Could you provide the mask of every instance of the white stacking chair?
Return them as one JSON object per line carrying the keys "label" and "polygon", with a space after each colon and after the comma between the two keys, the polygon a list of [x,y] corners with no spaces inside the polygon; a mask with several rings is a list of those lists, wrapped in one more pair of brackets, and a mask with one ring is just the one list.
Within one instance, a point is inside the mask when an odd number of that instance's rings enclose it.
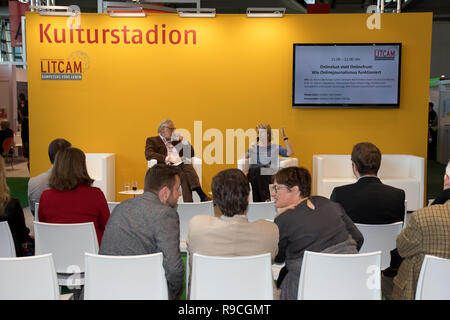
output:
{"label": "white stacking chair", "polygon": [[110,213],[112,213],[115,208],[120,202],[107,202]]}
{"label": "white stacking chair", "polygon": [[46,254],[29,257],[9,258],[0,258],[0,300],[60,300],[59,290],[52,254]]}
{"label": "white stacking chair", "polygon": [[383,270],[390,266],[390,251],[396,248],[396,239],[403,227],[403,222],[397,222],[390,224],[379,224],[375,225],[363,224],[359,224],[355,223],[355,225],[363,235],[364,241],[359,253],[367,253],[377,251],[382,251],[381,262],[381,269]]}
{"label": "white stacking chair", "polygon": [[252,256],[224,257],[207,256],[194,253],[192,265],[192,277],[190,295],[190,300],[201,300],[205,299],[212,300],[273,300],[273,283],[271,267],[271,258],[270,253]]}
{"label": "white stacking chair", "polygon": [[305,251],[302,263],[302,268],[300,274],[297,300],[381,300],[381,273],[380,269],[381,251],[363,254],[328,254]]}
{"label": "white stacking chair", "polygon": [[16,255],[15,244],[7,221],[2,221],[4,222],[0,222],[0,257],[3,258],[9,258],[16,257]]}
{"label": "white stacking chair", "polygon": [[168,300],[168,295],[167,282],[163,265],[163,256],[161,252],[159,253],[134,256],[118,256],[100,255],[85,253],[85,277],[84,300]]}
{"label": "white stacking chair", "polygon": [[253,222],[260,219],[270,220],[273,221],[276,214],[276,209],[274,200],[270,202],[253,202],[248,204],[247,215],[249,222]]}
{"label": "white stacking chair", "polygon": [[186,239],[188,232],[189,227],[189,223],[192,217],[196,215],[209,215],[214,216],[214,212],[213,201],[207,201],[203,202],[181,203],[177,203],[177,211],[179,216],[180,228],[180,250],[186,252]]}
{"label": "white stacking chair", "polygon": [[84,284],[84,257],[85,253],[92,253],[97,254],[99,249],[97,236],[93,222],[74,224],[54,224],[50,223],[34,222],[35,242],[35,255],[52,253],[58,275],[58,282],[60,286],[78,287]]}
{"label": "white stacking chair", "polygon": [[442,258],[430,255],[425,255],[424,259],[418,279],[415,300],[450,300],[450,259]]}

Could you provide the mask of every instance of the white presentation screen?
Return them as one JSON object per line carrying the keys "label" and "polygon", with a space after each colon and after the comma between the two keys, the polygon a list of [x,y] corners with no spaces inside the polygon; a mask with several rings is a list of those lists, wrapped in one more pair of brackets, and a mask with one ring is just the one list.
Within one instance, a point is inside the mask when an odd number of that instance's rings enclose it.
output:
{"label": "white presentation screen", "polygon": [[293,83],[293,107],[299,108],[306,107],[348,107],[357,107],[380,108],[386,107],[399,108],[401,43],[394,44],[294,44]]}

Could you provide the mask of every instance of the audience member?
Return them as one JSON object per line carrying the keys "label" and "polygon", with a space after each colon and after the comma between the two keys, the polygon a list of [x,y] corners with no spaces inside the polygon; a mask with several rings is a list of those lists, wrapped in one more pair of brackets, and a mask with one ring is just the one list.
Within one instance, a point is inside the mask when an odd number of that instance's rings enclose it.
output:
{"label": "audience member", "polygon": [[91,186],[94,180],[89,177],[86,166],[86,159],[84,153],[79,149],[72,147],[57,152],[53,168],[50,175],[49,182],[50,189],[43,192],[40,199],[38,213],[39,221],[51,223],[80,223],[93,222],[94,224],[99,244],[100,245],[104,230],[110,214],[106,199],[103,193],[99,188]]}
{"label": "audience member", "polygon": [[26,99],[25,94],[21,93],[20,93],[19,97],[18,112],[18,121],[20,125],[21,123],[21,136],[23,148],[24,156],[25,158],[29,158],[29,125],[28,102]]}
{"label": "audience member", "polygon": [[311,184],[311,176],[306,168],[290,167],[279,170],[274,177],[274,188],[271,194],[275,200],[277,208],[281,208],[274,221],[278,226],[280,235],[279,250],[275,263],[286,263],[279,275],[277,285],[281,290],[281,299],[296,299],[303,256],[305,250],[316,252],[343,254],[357,254],[363,243],[363,236],[346,214],[341,205],[321,196],[310,196]]}
{"label": "audience member", "polygon": [[0,131],[0,154],[3,155],[9,152],[9,150],[4,150],[3,148],[3,144],[6,139],[11,137],[13,138],[14,137],[14,133],[13,132],[10,128],[10,124],[8,120],[7,119],[3,119],[2,121],[1,119],[0,126],[1,130]]}
{"label": "audience member", "polygon": [[444,174],[444,180],[443,191],[440,193],[438,195],[432,203],[431,205],[439,204],[443,204],[450,200],[450,160],[447,165],[446,170]]}
{"label": "audience member", "polygon": [[[426,254],[448,259],[450,259],[450,200],[444,204],[429,206],[418,210],[412,214],[405,229],[404,228],[397,238],[397,246],[398,252],[403,259],[397,274],[393,280],[393,290],[391,298],[395,300],[413,300],[415,296],[418,279],[424,258]],[[443,284],[442,285],[447,286],[450,284]]]}
{"label": "audience member", "polygon": [[249,165],[248,178],[252,187],[253,202],[264,202],[270,199],[270,193],[269,186],[271,182],[272,176],[278,169],[278,156],[288,157],[294,154],[293,148],[285,134],[284,127],[281,128],[281,133],[287,147],[285,148],[277,144],[272,144],[272,130],[270,124],[260,124],[256,127],[258,134],[257,142],[250,147],[247,151],[244,157],[249,158],[250,167]]}
{"label": "audience member", "polygon": [[354,223],[367,224],[388,224],[396,222],[403,221],[405,212],[405,191],[383,184],[377,176],[381,163],[381,152],[373,143],[363,142],[354,145],[351,156],[353,171],[358,180],[355,183],[334,188],[332,193],[330,199],[342,205],[345,211]]}
{"label": "audience member", "polygon": [[210,199],[201,188],[199,178],[191,163],[191,159],[194,155],[194,151],[189,142],[180,135],[174,132],[176,129],[172,120],[166,119],[161,122],[158,128],[158,136],[150,137],[146,139],[145,156],[147,160],[155,159],[159,163],[164,163],[178,166],[181,170],[180,175],[183,199],[184,202],[193,202],[192,191],[196,191],[202,201],[209,201]]}
{"label": "audience member", "polygon": [[179,175],[181,171],[175,167],[168,166],[164,164],[157,164],[148,170],[145,177],[144,190],[143,195],[125,201],[116,206],[106,227],[99,253],[106,255],[142,255],[163,252],[163,265],[168,286],[169,299],[178,299],[182,291],[184,272],[184,266],[179,248],[180,242],[179,216],[175,208],[178,198],[181,194],[179,189],[181,184]]}
{"label": "audience member", "polygon": [[430,160],[436,160],[437,145],[438,125],[438,116],[436,112],[433,108],[434,106],[433,102],[429,102],[428,123],[428,151],[427,158]]}
{"label": "audience member", "polygon": [[272,262],[278,251],[278,242],[279,234],[277,226],[272,222],[264,220],[258,220],[254,222],[249,222],[246,213],[248,205],[248,198],[250,190],[249,183],[243,172],[237,169],[228,169],[218,173],[212,180],[212,191],[214,201],[220,210],[222,214],[220,218],[207,215],[198,215],[193,217],[190,222],[188,234],[186,241],[190,254],[196,253],[213,256],[245,256],[271,253],[272,258]]}
{"label": "audience member", "polygon": [[[397,275],[400,266],[403,260],[399,254],[397,248],[391,251],[391,259],[389,268],[383,270],[382,275],[382,283],[384,283],[386,287],[386,295],[390,296],[391,280],[387,278],[392,278]],[[450,160],[444,174],[444,189],[436,198],[431,205],[432,206],[439,204],[443,204],[450,200]]]}
{"label": "audience member", "polygon": [[43,173],[35,177],[31,178],[28,183],[28,201],[31,212],[34,217],[35,213],[35,204],[38,203],[43,192],[44,191],[51,188],[48,184],[49,180],[53,167],[54,160],[56,155],[58,151],[63,150],[71,146],[70,142],[64,139],[55,139],[49,144],[48,151],[49,158],[52,165],[50,169]]}
{"label": "audience member", "polygon": [[24,214],[19,200],[11,197],[9,193],[9,189],[6,182],[5,165],[3,158],[0,157],[0,221],[7,221],[15,244],[16,256],[24,256],[23,244],[29,241],[30,242],[34,243],[34,241],[30,236],[30,230],[26,227]]}

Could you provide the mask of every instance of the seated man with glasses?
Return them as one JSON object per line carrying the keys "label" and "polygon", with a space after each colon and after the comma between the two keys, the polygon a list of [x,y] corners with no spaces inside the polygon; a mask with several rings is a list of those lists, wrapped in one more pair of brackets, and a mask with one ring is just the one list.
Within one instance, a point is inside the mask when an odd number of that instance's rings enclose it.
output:
{"label": "seated man with glasses", "polygon": [[277,281],[277,287],[281,289],[281,300],[293,300],[297,299],[299,279],[304,251],[308,251],[339,254],[357,254],[363,243],[363,236],[346,214],[341,205],[321,196],[310,196],[311,184],[311,176],[307,169],[296,167],[290,167],[279,170],[275,175],[272,196],[276,202],[276,207],[281,209],[277,214],[274,221],[278,226],[280,238],[278,254],[275,259],[276,263],[285,263]]}
{"label": "seated man with glasses", "polygon": [[202,201],[209,201],[210,199],[203,191],[200,185],[199,178],[194,168],[190,162],[191,159],[194,155],[194,151],[188,140],[183,140],[183,136],[174,133],[175,129],[176,129],[172,120],[166,119],[161,122],[158,128],[158,136],[150,137],[146,139],[145,156],[147,160],[156,159],[158,163],[163,163],[178,166],[181,170],[181,183],[183,199],[184,202],[193,202],[192,191],[196,191]]}

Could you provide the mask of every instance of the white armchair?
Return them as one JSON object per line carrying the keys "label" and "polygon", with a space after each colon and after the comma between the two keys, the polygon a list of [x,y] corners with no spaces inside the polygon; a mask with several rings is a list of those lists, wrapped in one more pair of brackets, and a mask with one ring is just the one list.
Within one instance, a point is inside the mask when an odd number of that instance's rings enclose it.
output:
{"label": "white armchair", "polygon": [[[200,183],[201,186],[202,184],[202,161],[201,159],[196,157],[192,157],[191,159],[191,163],[193,166],[198,176]],[[152,159],[148,161],[148,168],[150,168],[156,164],[157,160],[156,159]],[[193,201],[196,202],[200,202],[200,199],[197,193],[193,191],[192,193],[193,195]],[[178,203],[183,202],[182,196],[180,196]]]}
{"label": "white armchair", "polygon": [[86,153],[86,164],[88,173],[91,178],[95,180],[93,186],[100,188],[103,192],[107,201],[114,202],[115,200],[115,154],[111,153]]}
{"label": "white armchair", "polygon": [[[405,191],[407,203],[407,211],[413,211],[424,207],[424,158],[410,155],[383,154],[381,164],[378,174],[378,176],[382,182]],[[340,186],[356,182],[356,178],[353,173],[352,168],[351,155],[323,155],[313,155],[313,194],[323,196],[329,198],[334,188]]]}

